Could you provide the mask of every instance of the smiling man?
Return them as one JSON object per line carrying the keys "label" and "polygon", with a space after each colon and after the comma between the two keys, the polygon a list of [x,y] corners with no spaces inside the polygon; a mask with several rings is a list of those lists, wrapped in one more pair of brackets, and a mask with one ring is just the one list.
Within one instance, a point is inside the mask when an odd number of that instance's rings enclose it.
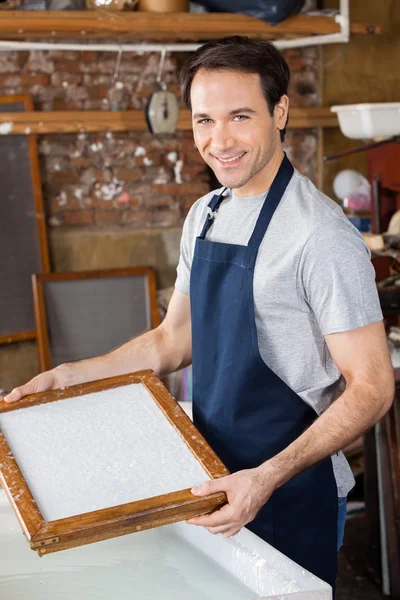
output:
{"label": "smiling man", "polygon": [[308,570],[335,586],[336,556],[343,535],[346,497],[354,482],[351,471],[340,449],[361,435],[385,414],[393,398],[393,375],[369,253],[360,235],[351,225],[339,207],[292,167],[282,148],[288,116],[288,66],[274,46],[266,41],[235,36],[206,44],[193,54],[182,72],[182,93],[191,111],[195,144],[207,164],[212,168],[223,187],[196,201],[184,224],[176,288],[165,319],[160,326],[105,355],[60,366],[36,377],[10,394],[5,401],[14,401],[26,394],[148,368],[161,376],[193,363],[194,423],[233,474],[192,489],[199,496],[225,490],[229,502],[219,511],[190,521],[227,537],[245,526]]}

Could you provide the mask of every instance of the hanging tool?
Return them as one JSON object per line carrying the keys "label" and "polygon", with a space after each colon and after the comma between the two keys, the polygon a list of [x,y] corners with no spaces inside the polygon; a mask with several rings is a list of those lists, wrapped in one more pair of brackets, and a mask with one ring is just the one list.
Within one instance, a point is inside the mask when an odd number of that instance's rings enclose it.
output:
{"label": "hanging tool", "polygon": [[179,114],[179,101],[175,94],[168,91],[166,84],[162,79],[162,74],[165,62],[166,53],[166,49],[163,49],[162,52],[156,80],[156,88],[148,100],[145,111],[146,120],[151,133],[156,134],[172,134],[175,132]]}

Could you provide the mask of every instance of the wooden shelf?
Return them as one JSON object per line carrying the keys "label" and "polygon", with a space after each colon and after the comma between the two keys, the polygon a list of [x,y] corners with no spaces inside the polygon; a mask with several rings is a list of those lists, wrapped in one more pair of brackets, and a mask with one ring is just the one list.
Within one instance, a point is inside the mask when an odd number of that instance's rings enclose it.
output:
{"label": "wooden shelf", "polygon": [[[144,112],[139,110],[129,111],[54,111],[50,112],[29,111],[18,113],[0,113],[0,124],[3,134],[40,134],[63,133],[95,132],[108,131],[114,132],[131,131],[146,131],[147,127]],[[337,115],[331,112],[329,108],[292,108],[290,112],[289,129],[320,127],[338,127]],[[182,109],[178,125],[178,130],[191,130],[191,119],[189,111]]]}
{"label": "wooden shelf", "polygon": [[[22,40],[27,38],[56,39],[111,39],[172,41],[194,41],[214,39],[219,37],[237,34],[262,37],[270,39],[339,33],[341,28],[333,16],[298,14],[276,25],[272,26],[261,20],[252,17],[234,13],[156,13],[140,11],[133,12],[84,11],[3,11],[0,15],[0,40]],[[379,26],[364,24],[353,24],[350,30],[365,34],[380,33]]]}

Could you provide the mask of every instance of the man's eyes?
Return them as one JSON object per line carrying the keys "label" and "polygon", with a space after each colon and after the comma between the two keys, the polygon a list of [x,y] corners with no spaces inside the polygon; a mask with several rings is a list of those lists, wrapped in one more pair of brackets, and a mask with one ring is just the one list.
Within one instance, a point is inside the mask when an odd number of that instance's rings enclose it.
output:
{"label": "man's eyes", "polygon": [[[197,121],[197,124],[208,124],[212,122],[212,119],[206,118],[205,118]],[[234,118],[234,120],[240,121],[249,119],[248,118],[248,116],[244,115],[236,115]]]}

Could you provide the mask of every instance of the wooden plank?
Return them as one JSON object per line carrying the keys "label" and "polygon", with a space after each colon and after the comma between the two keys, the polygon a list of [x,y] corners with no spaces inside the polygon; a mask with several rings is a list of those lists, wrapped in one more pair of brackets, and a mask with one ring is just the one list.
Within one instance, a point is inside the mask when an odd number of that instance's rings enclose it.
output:
{"label": "wooden plank", "polygon": [[[225,500],[222,494],[216,494],[201,498],[195,498],[188,489],[145,500],[141,500],[116,507],[59,520],[44,524],[38,532],[30,538],[31,549],[36,550],[39,555],[52,553],[124,535],[189,519],[212,511],[224,504]],[[52,543],[44,547],[40,547],[43,541],[57,538],[57,543]]]}
{"label": "wooden plank", "polygon": [[91,39],[106,38],[119,38],[141,40],[202,40],[237,34],[262,37],[271,39],[282,38],[287,34],[303,36],[338,33],[341,28],[332,16],[299,14],[291,17],[276,25],[272,26],[261,20],[249,16],[233,13],[160,13],[140,11],[134,12],[114,13],[102,11],[5,11],[0,16],[0,38],[5,39],[46,38],[56,39],[69,38]]}
{"label": "wooden plank", "polygon": [[33,535],[42,527],[43,521],[41,514],[21,472],[10,450],[6,440],[0,430],[0,455],[1,459],[0,480],[24,533],[28,538]]}
{"label": "wooden plank", "polygon": [[0,345],[2,344],[6,344],[15,342],[19,342],[23,341],[32,340],[36,339],[36,331],[32,331],[20,332],[18,333],[7,335],[0,336]]}
{"label": "wooden plank", "polygon": [[364,434],[364,495],[366,507],[366,530],[367,552],[366,570],[378,586],[381,586],[382,580],[381,557],[381,545],[380,530],[379,507],[378,476],[377,465],[376,442],[376,429],[373,428]]}
{"label": "wooden plank", "polygon": [[[186,519],[215,510],[226,503],[225,493],[218,493],[203,497],[196,497],[187,489],[174,492],[56,520],[46,522],[39,510],[20,470],[4,437],[0,433],[0,475],[6,491],[32,549],[41,555],[130,533]],[[141,382],[145,386],[161,410],[207,473],[212,479],[230,474],[227,469],[215,454],[182,409],[151,370],[124,375],[27,396],[17,403],[12,404],[0,403],[0,414],[46,403],[57,401]]]}
{"label": "wooden plank", "polygon": [[378,24],[360,23],[350,23],[350,33],[354,35],[382,35],[382,26]]}
{"label": "wooden plank", "polygon": [[[36,111],[16,113],[0,113],[0,124],[7,124],[5,131],[9,134],[40,134],[63,133],[95,132],[108,131],[114,132],[131,131],[147,131],[147,126],[144,111],[136,110],[128,111]],[[337,115],[331,112],[328,107],[317,108],[294,108],[290,110],[289,128],[338,127]],[[192,130],[190,111],[186,110],[181,110],[180,116],[177,127],[180,130]]]}
{"label": "wooden plank", "polygon": [[[29,162],[30,181],[29,188],[29,196],[32,196],[35,220],[33,224],[38,245],[37,252],[38,253],[36,266],[24,257],[20,262],[15,262],[16,273],[20,275],[19,281],[23,282],[21,271],[22,265],[30,265],[33,270],[39,265],[40,270],[45,273],[50,271],[50,264],[46,230],[45,217],[37,147],[36,138],[33,132],[25,131],[27,137],[21,139],[26,149]],[[5,124],[16,114],[24,114],[25,110],[30,114],[34,113],[32,97],[26,94],[19,95],[8,95],[0,97],[0,111],[2,105],[23,105],[24,110],[17,112],[2,112]],[[4,327],[0,339],[0,344],[14,342],[36,338],[36,333],[31,329],[35,323],[22,323],[20,318],[21,326],[18,330],[8,332]],[[17,220],[24,228],[26,221],[25,217],[31,214],[21,207],[23,218]],[[17,167],[16,181],[24,176],[20,161]],[[26,315],[30,308],[28,303],[24,309]],[[19,203],[21,201],[18,197],[19,191],[15,189]],[[17,155],[15,160],[21,159],[21,155]],[[4,226],[10,223],[6,218]],[[11,145],[14,146],[14,142],[18,142],[16,137]],[[7,148],[7,153],[12,151]],[[33,246],[30,250],[34,252]],[[28,272],[28,283],[30,274]],[[18,260],[15,255],[14,260]]]}
{"label": "wooden plank", "polygon": [[[149,309],[151,316],[151,328],[155,328],[160,324],[160,320],[157,302],[157,291],[155,270],[151,267],[128,267],[122,268],[56,273],[32,274],[32,283],[38,346],[40,368],[42,372],[58,365],[53,363],[52,348],[60,343],[55,333],[51,331],[45,299],[45,289],[47,283],[60,283],[108,279],[111,286],[114,278],[123,278],[134,279],[144,275],[148,290]],[[69,313],[74,316],[77,307],[71,305]],[[91,340],[95,336],[91,326]],[[99,354],[99,351],[93,348],[94,354]],[[51,337],[53,341],[53,347],[50,341]],[[110,307],[112,301],[109,298]],[[74,356],[74,360],[80,357]],[[129,298],[125,299],[129,302]]]}
{"label": "wooden plank", "polygon": [[[141,40],[203,40],[235,34],[258,36],[270,39],[278,39],[338,33],[341,29],[333,16],[300,14],[295,15],[276,25],[272,26],[264,21],[249,16],[233,13],[155,13],[142,11],[118,13],[96,10],[98,11],[26,11],[22,14],[18,11],[5,11],[0,14],[0,35],[2,39],[48,38],[52,39],[75,38],[119,38]],[[380,25],[364,23],[351,23],[350,30],[352,34],[373,35],[379,34],[383,31]]]}
{"label": "wooden plank", "polygon": [[393,600],[400,600],[400,572],[399,568],[400,558],[400,542],[396,526],[396,510],[394,490],[394,474],[391,469],[390,454],[390,445],[389,436],[390,432],[389,419],[388,413],[382,420],[380,438],[382,472],[383,484],[383,501],[385,508],[385,522],[387,538],[388,561],[390,572],[390,580],[391,596]]}

